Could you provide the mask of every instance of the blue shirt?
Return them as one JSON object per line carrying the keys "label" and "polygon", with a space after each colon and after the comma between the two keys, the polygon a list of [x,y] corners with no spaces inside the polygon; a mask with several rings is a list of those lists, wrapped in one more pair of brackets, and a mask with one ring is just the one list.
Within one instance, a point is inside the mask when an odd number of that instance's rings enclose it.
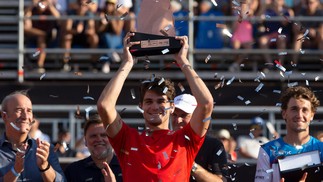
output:
{"label": "blue shirt", "polygon": [[[36,140],[32,139],[28,137],[27,140],[28,144],[28,148],[25,154],[24,170],[21,173],[17,180],[18,181],[31,181],[36,182],[43,181],[41,174],[37,165],[36,154],[37,145]],[[16,151],[12,147],[10,142],[6,138],[4,133],[0,140],[0,182],[2,182],[5,174],[9,172],[15,163]],[[56,175],[55,182],[60,182],[65,180],[64,174],[59,163],[57,156],[54,152],[54,147],[55,146],[51,145],[49,154],[48,161],[51,166],[55,171]]]}
{"label": "blue shirt", "polygon": [[[97,167],[90,155],[89,157],[86,158],[72,163],[68,166],[66,168],[64,172],[66,177],[67,181],[72,182],[81,182],[85,181],[88,182],[92,181],[97,182],[104,182],[104,178],[102,174],[101,169]],[[121,169],[119,165],[118,161],[115,154],[109,164],[110,167],[116,178],[116,182],[122,182],[122,176]]]}

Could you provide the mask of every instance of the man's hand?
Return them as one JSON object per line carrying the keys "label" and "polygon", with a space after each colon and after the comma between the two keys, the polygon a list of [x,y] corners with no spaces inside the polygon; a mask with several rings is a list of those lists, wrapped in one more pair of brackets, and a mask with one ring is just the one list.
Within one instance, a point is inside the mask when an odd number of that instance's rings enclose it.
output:
{"label": "man's hand", "polygon": [[44,141],[41,141],[38,137],[36,141],[37,143],[36,156],[37,164],[40,170],[41,169],[45,169],[48,165],[48,161],[46,160],[48,160],[50,144],[48,142]]}
{"label": "man's hand", "polygon": [[[305,172],[302,177],[299,181],[300,182],[305,182],[308,174],[309,173]],[[283,178],[281,178],[280,182],[285,182],[285,179]]]}
{"label": "man's hand", "polygon": [[107,182],[116,182],[116,179],[114,174],[111,169],[107,163],[108,162],[103,162],[104,167],[105,168],[101,169],[101,171],[104,177],[104,181]]}

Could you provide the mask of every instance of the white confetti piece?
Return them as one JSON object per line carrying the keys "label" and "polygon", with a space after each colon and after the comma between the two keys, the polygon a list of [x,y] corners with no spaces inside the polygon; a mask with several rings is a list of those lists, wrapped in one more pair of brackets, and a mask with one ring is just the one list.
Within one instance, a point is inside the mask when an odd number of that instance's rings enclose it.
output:
{"label": "white confetti piece", "polygon": [[294,147],[298,150],[304,149],[303,148],[303,146],[299,145],[297,145]]}
{"label": "white confetti piece", "polygon": [[309,81],[307,80],[305,80],[307,86],[309,86]]}
{"label": "white confetti piece", "polygon": [[99,59],[99,61],[104,62],[108,61],[109,59],[109,57],[107,56],[101,56]]}
{"label": "white confetti piece", "polygon": [[136,91],[132,88],[133,89],[130,89],[132,99],[136,99],[135,92]]}
{"label": "white confetti piece", "polygon": [[237,124],[236,123],[232,123],[233,128],[236,132],[237,128]]}
{"label": "white confetti piece", "polygon": [[217,151],[216,155],[219,156],[220,156],[223,151],[223,149],[221,149]]}
{"label": "white confetti piece", "polygon": [[306,30],[303,35],[303,37],[306,37],[308,35],[309,31],[309,29],[306,29]]}
{"label": "white confetti piece", "polygon": [[278,35],[278,38],[286,38],[286,35],[282,34]]}
{"label": "white confetti piece", "polygon": [[159,161],[157,167],[159,169],[161,169],[161,163]]}
{"label": "white confetti piece", "polygon": [[231,38],[232,38],[232,34],[230,33],[228,29],[223,29],[222,33],[226,35]]}
{"label": "white confetti piece", "polygon": [[272,169],[268,169],[267,171],[266,169],[266,173],[273,173],[274,170]]}
{"label": "white confetti piece", "polygon": [[185,90],[184,86],[179,82],[178,85],[179,89],[180,87],[181,92],[184,92]]}
{"label": "white confetti piece", "polygon": [[236,6],[240,6],[240,5],[236,0],[232,0],[232,3]]}
{"label": "white confetti piece", "polygon": [[204,122],[208,121],[212,119],[213,118],[209,117],[204,119],[203,118],[203,122]]}
{"label": "white confetti piece", "polygon": [[273,93],[277,93],[280,94],[281,92],[281,90],[273,90]]}
{"label": "white confetti piece", "polygon": [[288,83],[287,86],[290,87],[294,87],[298,85],[298,82],[290,82],[292,83]]}
{"label": "white confetti piece", "polygon": [[283,29],[281,26],[278,30],[278,32],[280,35]]}
{"label": "white confetti piece", "polygon": [[40,8],[45,9],[47,7],[41,2],[39,2],[38,5]]}
{"label": "white confetti piece", "polygon": [[165,87],[163,90],[163,92],[165,95],[168,90],[168,87]]}
{"label": "white confetti piece", "polygon": [[16,126],[13,122],[10,122],[10,124],[15,130],[20,131],[20,128]]}
{"label": "white confetti piece", "polygon": [[245,67],[245,64],[240,64],[240,67]]}
{"label": "white confetti piece", "polygon": [[218,6],[217,2],[215,0],[211,0],[212,4],[216,7]]}
{"label": "white confetti piece", "polygon": [[138,151],[138,148],[133,147],[132,146],[130,150],[134,151]]}
{"label": "white confetti piece", "polygon": [[279,56],[286,55],[287,55],[287,52],[279,52],[278,54]]}
{"label": "white confetti piece", "polygon": [[89,96],[84,96],[83,99],[86,100],[94,100],[94,98]]}
{"label": "white confetti piece", "polygon": [[205,63],[209,63],[207,62],[211,59],[211,55],[209,54],[205,59]]}
{"label": "white confetti piece", "polygon": [[184,135],[185,139],[189,140],[190,142],[190,138],[186,135]]}
{"label": "white confetti piece", "polygon": [[167,160],[169,159],[168,155],[164,150],[163,155],[166,161]]}
{"label": "white confetti piece", "polygon": [[248,105],[252,102],[249,100],[248,100],[244,102],[246,103],[244,104]]}
{"label": "white confetti piece", "polygon": [[283,72],[287,71],[286,70],[286,68],[279,64],[275,64],[277,65],[275,66]]}
{"label": "white confetti piece", "polygon": [[264,85],[263,83],[260,83],[255,90],[257,92],[259,92],[262,88]]}
{"label": "white confetti piece", "polygon": [[317,76],[315,77],[315,81],[317,81],[321,78],[318,76]]}
{"label": "white confetti piece", "polygon": [[253,140],[255,138],[252,132],[250,130],[249,135]]}
{"label": "white confetti piece", "polygon": [[271,40],[270,38],[270,42],[276,42],[278,40],[276,38],[272,38]]}
{"label": "white confetti piece", "polygon": [[304,76],[307,74],[305,72],[300,74],[302,74]]}
{"label": "white confetti piece", "polygon": [[226,85],[229,85],[234,81],[235,77],[234,75],[230,80],[227,81]]}
{"label": "white confetti piece", "polygon": [[265,15],[265,19],[266,18],[268,19],[272,17],[269,15]]}
{"label": "white confetti piece", "polygon": [[88,85],[87,84],[87,89],[86,93],[89,94],[90,90],[90,86]]}
{"label": "white confetti piece", "polygon": [[162,54],[165,54],[169,52],[169,49],[164,49],[163,51],[162,49]]}
{"label": "white confetti piece", "polygon": [[305,54],[305,50],[300,49],[300,53],[302,54]]}
{"label": "white confetti piece", "polygon": [[42,80],[46,75],[46,73],[44,73],[40,76],[40,80]]}
{"label": "white confetti piece", "polygon": [[140,113],[144,113],[144,109],[143,111],[139,106],[136,107],[137,109]]}
{"label": "white confetti piece", "polygon": [[40,53],[41,52],[40,49],[37,49],[35,53],[34,52],[33,57],[37,57]]}
{"label": "white confetti piece", "polygon": [[280,71],[280,75],[284,78],[285,77],[282,71]]}
{"label": "white confetti piece", "polygon": [[283,104],[279,103],[276,103],[275,107],[276,106],[279,107]]}
{"label": "white confetti piece", "polygon": [[165,81],[164,78],[161,78],[158,83],[158,85],[160,85]]}
{"label": "white confetti piece", "polygon": [[168,32],[167,31],[173,26],[171,24],[167,25],[164,29],[164,31]]}
{"label": "white confetti piece", "polygon": [[243,97],[239,95],[240,96],[237,96],[238,99],[242,101],[245,99]]}

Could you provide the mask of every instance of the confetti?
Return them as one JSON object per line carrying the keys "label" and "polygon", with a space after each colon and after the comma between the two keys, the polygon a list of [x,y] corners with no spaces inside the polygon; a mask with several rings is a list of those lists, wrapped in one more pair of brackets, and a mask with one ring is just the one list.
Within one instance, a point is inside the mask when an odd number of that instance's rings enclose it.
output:
{"label": "confetti", "polygon": [[109,59],[109,57],[107,56],[101,56],[99,59],[99,61],[104,62],[108,61]]}
{"label": "confetti", "polygon": [[280,35],[283,29],[281,26],[278,30],[278,32]]}
{"label": "confetti", "polygon": [[266,18],[268,19],[272,17],[269,15],[265,15],[265,19]]}
{"label": "confetti", "polygon": [[263,83],[260,83],[255,90],[257,92],[259,92],[262,88],[264,85]]}
{"label": "confetti", "polygon": [[244,104],[248,105],[252,102],[249,100],[248,100],[244,102],[246,103]]}
{"label": "confetti", "polygon": [[282,34],[278,35],[278,38],[286,38],[286,35]]}
{"label": "confetti", "polygon": [[41,2],[39,2],[38,5],[40,8],[45,9],[47,7]]}
{"label": "confetti", "polygon": [[136,99],[135,92],[136,91],[132,88],[133,89],[130,89],[132,99]]}
{"label": "confetti", "polygon": [[305,80],[307,86],[309,86],[309,81],[307,80]]}
{"label": "confetti", "polygon": [[167,32],[172,26],[171,24],[170,24],[166,26],[163,30]]}
{"label": "confetti", "polygon": [[130,151],[131,150],[134,151],[138,151],[138,148],[131,147]]}
{"label": "confetti", "polygon": [[163,90],[163,92],[165,95],[168,90],[168,87],[165,87]]}
{"label": "confetti", "polygon": [[179,82],[178,85],[179,89],[180,87],[181,92],[184,92],[185,90],[184,86]]}
{"label": "confetti", "polygon": [[219,89],[221,86],[221,82],[218,83],[218,84],[214,86],[215,90]]}
{"label": "confetti", "polygon": [[20,128],[16,126],[13,122],[10,122],[10,124],[15,130],[20,131]]}
{"label": "confetti", "polygon": [[276,103],[276,105],[274,105],[279,107],[283,104],[280,103]]}
{"label": "confetti", "polygon": [[161,169],[161,163],[159,161],[157,167],[159,169]]}
{"label": "confetti", "polygon": [[228,29],[223,29],[222,33],[223,31],[223,35],[224,34],[231,38],[232,38],[232,34],[230,33]]}
{"label": "confetti", "polygon": [[158,85],[160,85],[165,81],[164,78],[161,78],[158,83]]}
{"label": "confetti", "polygon": [[217,151],[216,155],[219,156],[220,156],[223,151],[223,149],[221,149]]}
{"label": "confetti", "polygon": [[186,135],[184,135],[185,139],[189,140],[190,142],[190,138]]}
{"label": "confetti", "polygon": [[203,118],[203,122],[204,122],[208,121],[212,119],[213,118],[209,117],[204,119]]}
{"label": "confetti", "polygon": [[94,98],[89,96],[84,96],[83,99],[86,100],[94,100]]}
{"label": "confetti", "polygon": [[240,6],[240,5],[236,0],[232,0],[232,3],[236,6]]}
{"label": "confetti", "polygon": [[253,140],[255,138],[251,130],[249,133],[249,135]]}
{"label": "confetti", "polygon": [[237,96],[238,99],[242,101],[245,99],[243,97],[239,95],[240,96]]}
{"label": "confetti", "polygon": [[268,169],[267,171],[266,169],[266,173],[273,173],[274,170],[272,169]]}
{"label": "confetti", "polygon": [[279,56],[286,55],[287,55],[287,52],[279,52],[278,54]]}
{"label": "confetti", "polygon": [[33,57],[36,57],[40,54],[41,50],[39,47],[37,50],[36,48],[36,51],[33,55]]}
{"label": "confetti", "polygon": [[139,106],[135,107],[138,108],[136,109],[142,113],[144,113],[144,109],[143,111]]}
{"label": "confetti", "polygon": [[303,148],[303,146],[299,145],[297,145],[294,147],[298,150],[304,149]]}
{"label": "confetti", "polygon": [[318,76],[317,76],[315,77],[315,81],[317,81],[321,78]]}
{"label": "confetti", "polygon": [[234,81],[235,77],[234,75],[230,80],[227,81],[226,85],[229,85]]}
{"label": "confetti", "polygon": [[286,68],[279,64],[275,64],[277,65],[275,66],[283,72],[287,71],[286,70]]}
{"label": "confetti", "polygon": [[271,40],[270,38],[270,42],[276,42],[278,40],[276,38],[272,38]]}
{"label": "confetti", "polygon": [[169,49],[164,49],[163,51],[162,49],[162,54],[165,54],[169,52]]}
{"label": "confetti", "polygon": [[281,92],[281,90],[273,90],[273,93],[277,93],[280,94]]}
{"label": "confetti", "polygon": [[305,53],[305,50],[300,49],[300,53],[303,54]]}
{"label": "confetti", "polygon": [[205,63],[209,63],[207,62],[211,59],[211,55],[209,54],[205,59]]}
{"label": "confetti", "polygon": [[237,128],[237,124],[236,123],[232,123],[233,128],[236,132]]}
{"label": "confetti", "polygon": [[211,2],[212,2],[214,6],[218,6],[218,5],[215,0],[211,0]]}
{"label": "confetti", "polygon": [[87,84],[87,89],[86,93],[89,94],[90,90],[89,84],[88,86]]}
{"label": "confetti", "polygon": [[46,75],[46,73],[44,73],[40,76],[40,80],[42,80]]}
{"label": "confetti", "polygon": [[167,160],[169,159],[168,155],[164,150],[163,155],[166,161]]}
{"label": "confetti", "polygon": [[120,16],[121,21],[122,20],[127,17],[129,13],[127,12],[126,12]]}
{"label": "confetti", "polygon": [[294,87],[298,85],[298,82],[290,82],[292,83],[288,83],[287,86],[290,87]]}

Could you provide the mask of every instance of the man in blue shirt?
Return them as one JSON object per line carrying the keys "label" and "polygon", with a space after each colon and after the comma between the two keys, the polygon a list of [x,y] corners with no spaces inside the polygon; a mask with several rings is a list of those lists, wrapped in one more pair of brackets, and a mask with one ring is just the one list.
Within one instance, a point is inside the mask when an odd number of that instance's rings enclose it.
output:
{"label": "man in blue shirt", "polygon": [[52,145],[45,141],[31,139],[28,135],[31,127],[34,121],[32,109],[32,104],[30,99],[28,96],[26,91],[17,91],[10,94],[3,99],[1,115],[5,125],[5,131],[3,135],[0,139],[0,181],[65,181],[65,178],[57,157],[55,153]]}
{"label": "man in blue shirt", "polygon": [[[282,94],[281,101],[282,118],[285,120],[287,133],[286,136],[277,139],[262,145],[259,151],[255,178],[255,182],[277,182],[281,180],[280,169],[279,170],[278,160],[287,156],[318,150],[320,154],[320,161],[323,162],[323,146],[321,142],[315,138],[309,135],[309,127],[314,117],[316,110],[320,103],[312,91],[305,87],[299,86],[295,87],[289,88]],[[298,179],[301,181],[305,181],[308,173],[304,173],[302,179]]]}

